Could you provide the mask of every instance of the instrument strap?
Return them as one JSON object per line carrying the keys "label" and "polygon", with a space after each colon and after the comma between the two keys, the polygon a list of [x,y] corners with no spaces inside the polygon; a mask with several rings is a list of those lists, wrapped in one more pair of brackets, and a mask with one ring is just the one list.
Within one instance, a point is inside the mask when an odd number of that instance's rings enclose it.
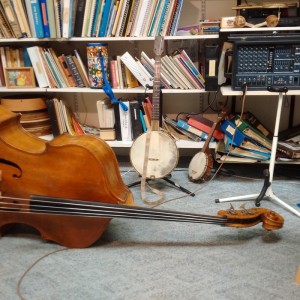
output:
{"label": "instrument strap", "polygon": [[104,62],[104,58],[101,51],[99,51],[100,61],[103,78],[104,85],[102,87],[106,95],[115,103],[119,103],[124,111],[128,111],[128,107],[121,101],[115,98],[114,94],[110,85],[107,79],[107,75],[105,69]]}
{"label": "instrument strap", "polygon": [[[145,152],[144,159],[142,176],[141,183],[141,197],[144,203],[148,205],[157,205],[163,202],[164,198],[164,193],[152,187],[148,184],[147,183],[146,178],[148,163],[149,152],[150,146],[151,131],[149,128],[146,134],[146,139]],[[151,199],[151,201],[146,198],[146,184],[151,191],[159,196],[159,198],[153,201]]]}

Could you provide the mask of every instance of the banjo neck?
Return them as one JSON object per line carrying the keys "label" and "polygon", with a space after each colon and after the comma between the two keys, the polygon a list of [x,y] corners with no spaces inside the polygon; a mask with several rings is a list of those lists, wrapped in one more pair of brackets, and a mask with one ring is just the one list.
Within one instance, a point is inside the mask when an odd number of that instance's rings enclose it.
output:
{"label": "banjo neck", "polygon": [[209,133],[208,134],[207,139],[206,139],[203,147],[201,151],[201,152],[206,153],[209,148],[209,144],[212,138],[214,132],[217,126],[224,117],[225,117],[226,114],[227,113],[222,111],[222,112],[218,117],[216,121],[214,121],[214,122]]}
{"label": "banjo neck", "polygon": [[161,79],[160,81],[161,73],[161,55],[163,51],[163,37],[158,35],[155,39],[154,49],[155,55],[154,75],[153,84],[153,89],[152,104],[153,106],[152,111],[152,115],[151,130],[154,131],[158,131],[160,126],[161,110],[160,105],[161,107],[160,98],[161,90],[160,85]]}

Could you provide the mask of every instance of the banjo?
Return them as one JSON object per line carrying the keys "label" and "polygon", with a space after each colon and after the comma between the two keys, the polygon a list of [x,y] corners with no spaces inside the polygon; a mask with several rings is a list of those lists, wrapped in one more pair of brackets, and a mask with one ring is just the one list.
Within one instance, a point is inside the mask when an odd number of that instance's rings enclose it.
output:
{"label": "banjo", "polygon": [[171,136],[167,132],[160,128],[160,120],[161,116],[160,109],[160,91],[161,56],[163,49],[163,37],[158,35],[155,39],[155,43],[154,47],[155,57],[153,87],[152,106],[153,104],[151,127],[148,131],[140,135],[133,143],[130,150],[130,161],[135,170],[141,175],[148,179],[156,179],[163,178],[170,174],[175,167],[177,166],[179,153],[175,142]]}
{"label": "banjo", "polygon": [[189,165],[188,172],[189,179],[194,182],[202,182],[208,180],[210,176],[211,170],[213,166],[213,159],[211,153],[210,154],[209,144],[216,128],[219,123],[224,117],[226,114],[226,112],[222,112],[214,123],[209,133],[202,149],[202,150],[194,155]]}

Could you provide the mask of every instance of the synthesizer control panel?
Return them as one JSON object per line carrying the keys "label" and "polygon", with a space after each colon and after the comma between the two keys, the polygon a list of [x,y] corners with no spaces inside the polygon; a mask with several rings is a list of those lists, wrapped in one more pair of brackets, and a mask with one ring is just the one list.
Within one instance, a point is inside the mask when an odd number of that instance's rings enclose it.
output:
{"label": "synthesizer control panel", "polygon": [[235,90],[241,90],[246,83],[248,90],[264,90],[271,86],[280,87],[287,87],[290,89],[300,89],[300,38],[297,42],[293,40],[283,39],[272,39],[268,40],[267,38],[257,37],[257,41],[252,35],[250,40],[245,39],[238,40],[234,40],[234,45],[232,55],[232,75],[231,73],[232,87]]}

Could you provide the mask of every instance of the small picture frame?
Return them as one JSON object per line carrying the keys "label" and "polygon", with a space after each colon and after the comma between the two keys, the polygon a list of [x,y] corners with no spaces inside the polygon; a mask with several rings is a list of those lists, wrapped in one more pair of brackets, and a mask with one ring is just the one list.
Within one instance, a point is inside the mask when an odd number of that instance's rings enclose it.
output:
{"label": "small picture frame", "polygon": [[5,74],[6,87],[14,89],[15,88],[31,88],[36,87],[34,72],[32,67],[18,67],[16,68],[5,68],[4,72]]}

